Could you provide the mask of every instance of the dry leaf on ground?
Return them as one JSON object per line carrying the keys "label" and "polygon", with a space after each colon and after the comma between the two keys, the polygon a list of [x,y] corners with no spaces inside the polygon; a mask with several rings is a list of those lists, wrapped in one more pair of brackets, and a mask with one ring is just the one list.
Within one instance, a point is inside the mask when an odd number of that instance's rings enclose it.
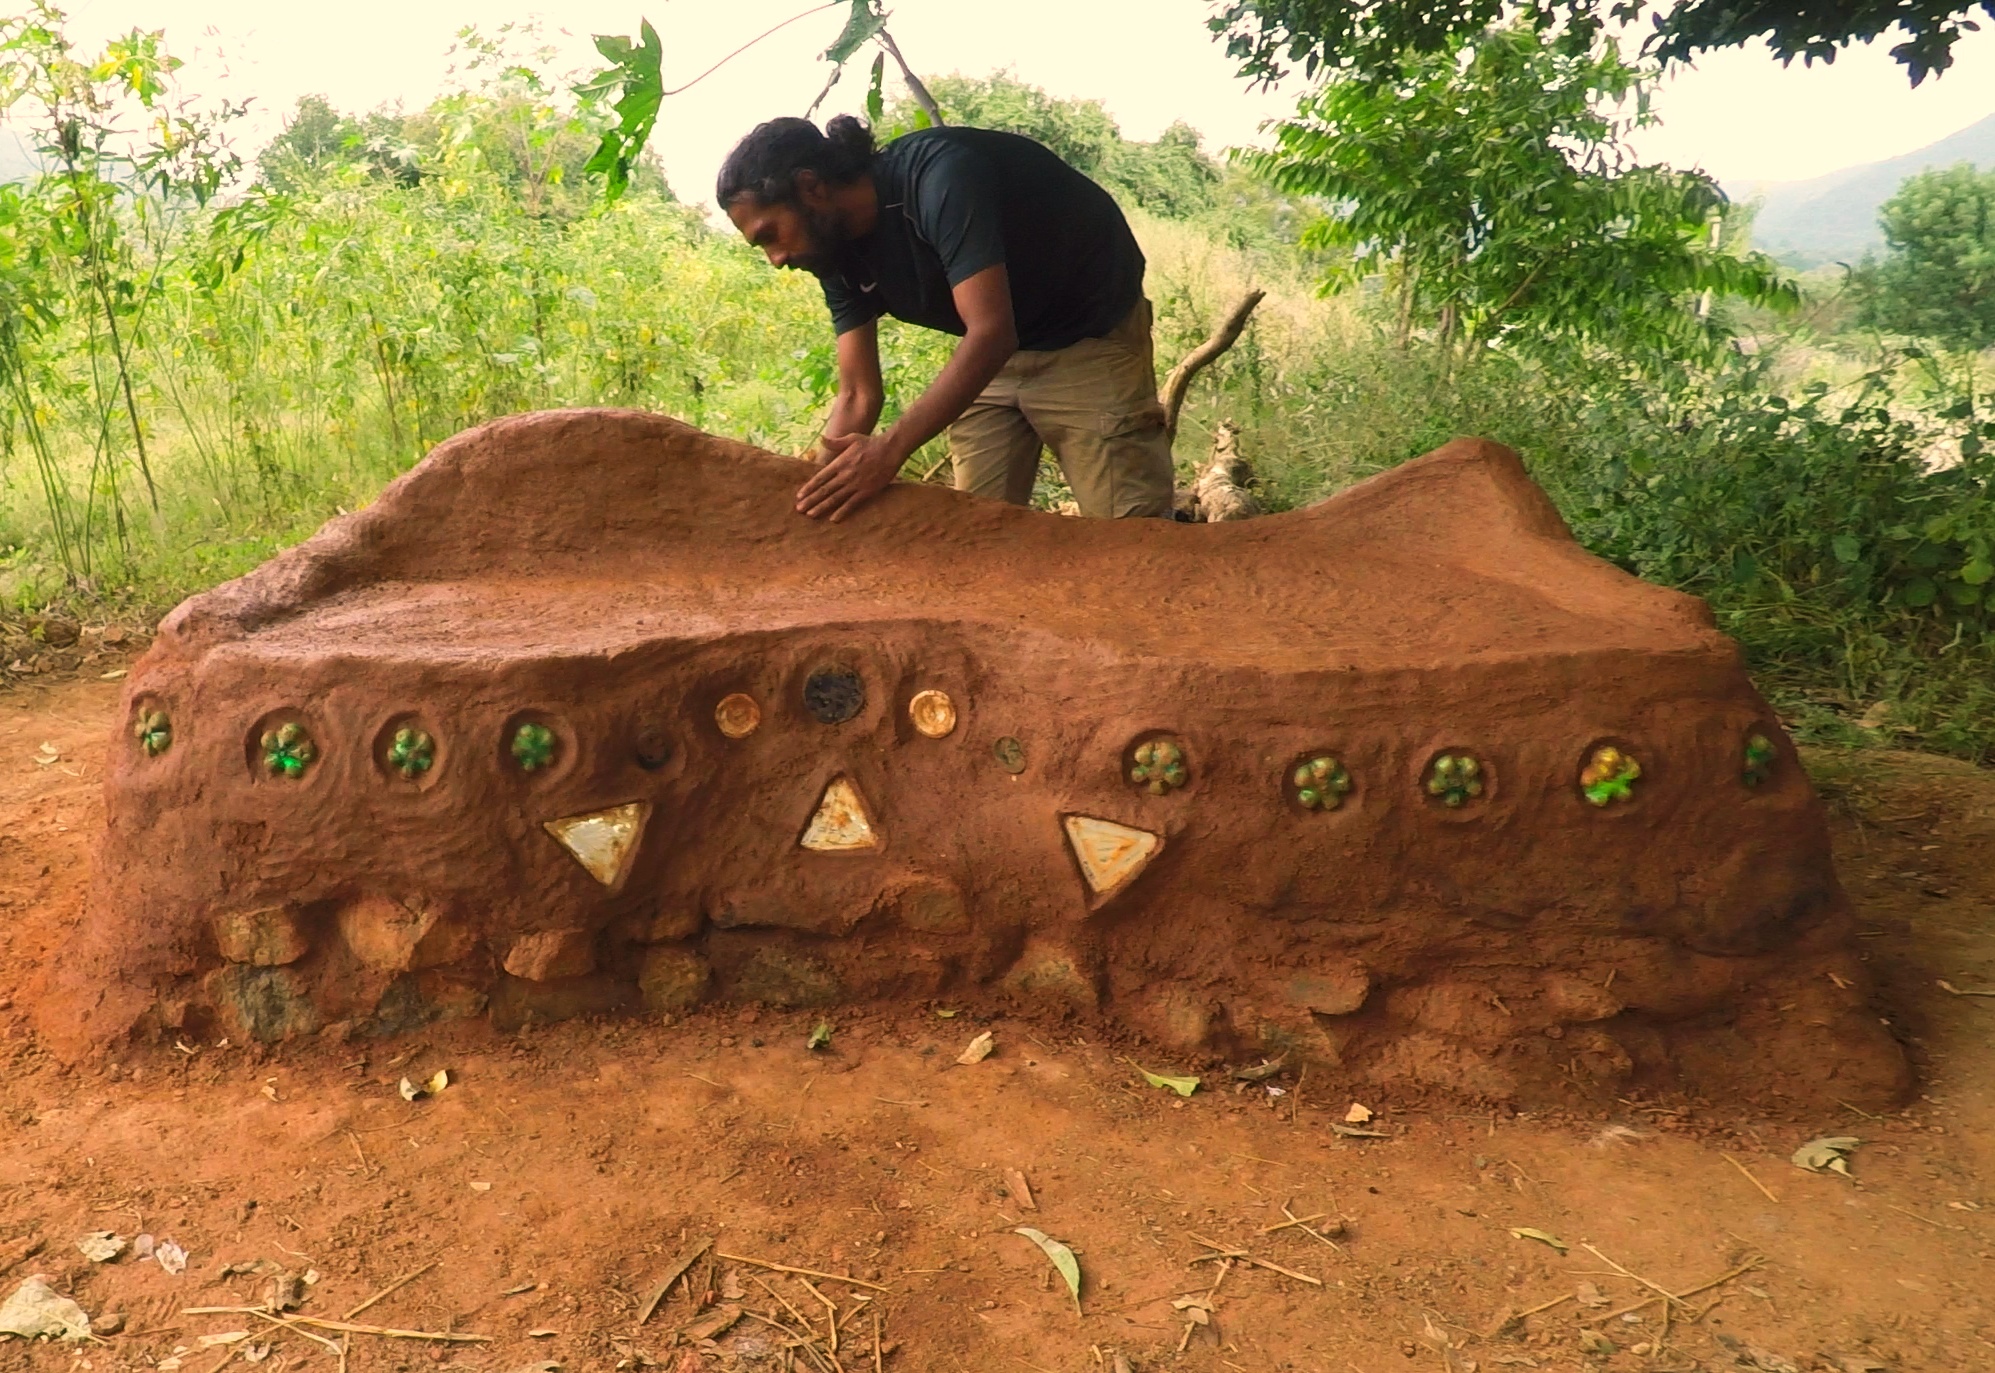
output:
{"label": "dry leaf on ground", "polygon": [[956,1060],[958,1064],[973,1065],[981,1062],[994,1051],[994,1037],[992,1032],[986,1030],[974,1038]]}
{"label": "dry leaf on ground", "polygon": [[1170,1076],[1157,1074],[1132,1063],[1151,1086],[1173,1091],[1179,1096],[1188,1098],[1194,1094],[1200,1085],[1201,1079],[1196,1076]]}
{"label": "dry leaf on ground", "polygon": [[52,1337],[67,1340],[82,1340],[90,1336],[90,1319],[75,1301],[54,1291],[40,1274],[28,1278],[0,1306],[0,1335],[12,1335],[31,1340],[44,1337]]}
{"label": "dry leaf on ground", "polygon": [[1066,1283],[1078,1313],[1080,1310],[1080,1296],[1081,1276],[1077,1258],[1069,1247],[1034,1227],[1016,1227],[1014,1232],[1032,1241],[1041,1248]]}
{"label": "dry leaf on ground", "polygon": [[1568,1252],[1569,1246],[1557,1236],[1543,1230],[1529,1227],[1514,1227],[1509,1231],[1514,1237],[1533,1240],[1548,1245],[1563,1254]]}
{"label": "dry leaf on ground", "polygon": [[130,1244],[125,1238],[110,1231],[95,1231],[86,1233],[77,1240],[76,1247],[92,1263],[104,1263],[117,1259]]}
{"label": "dry leaf on ground", "polygon": [[406,1077],[401,1080],[399,1087],[400,1094],[404,1100],[412,1102],[439,1094],[449,1085],[450,1079],[447,1070],[439,1070],[425,1082],[419,1086]]}
{"label": "dry leaf on ground", "polygon": [[1819,1172],[1827,1169],[1851,1177],[1846,1158],[1863,1142],[1857,1137],[1839,1136],[1817,1138],[1801,1146],[1792,1156],[1792,1163],[1805,1170]]}

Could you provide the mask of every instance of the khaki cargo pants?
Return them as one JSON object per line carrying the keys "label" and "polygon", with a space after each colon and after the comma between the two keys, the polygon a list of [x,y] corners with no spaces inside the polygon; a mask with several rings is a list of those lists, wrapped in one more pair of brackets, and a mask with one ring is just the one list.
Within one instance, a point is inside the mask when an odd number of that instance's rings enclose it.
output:
{"label": "khaki cargo pants", "polygon": [[1021,505],[1030,502],[1043,446],[1053,449],[1083,515],[1094,517],[1171,517],[1174,482],[1171,451],[1157,394],[1151,335],[1152,306],[1143,298],[1110,334],[1051,351],[1018,351],[948,432],[955,488]]}

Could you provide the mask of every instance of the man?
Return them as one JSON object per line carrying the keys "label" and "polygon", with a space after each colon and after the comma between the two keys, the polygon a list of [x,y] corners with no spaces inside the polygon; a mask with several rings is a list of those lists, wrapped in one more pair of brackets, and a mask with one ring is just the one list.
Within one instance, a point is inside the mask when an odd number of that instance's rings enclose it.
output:
{"label": "man", "polygon": [[[866,125],[841,115],[822,133],[805,119],[783,118],[757,126],[731,153],[718,176],[717,199],[737,228],[777,266],[818,275],[837,334],[839,389],[815,453],[822,465],[799,492],[797,508],[808,516],[841,520],[888,485],[915,449],[947,428],[957,489],[1025,504],[1031,496],[1042,444],[1054,450],[1082,512],[1096,517],[1171,516],[1173,481],[1170,448],[1156,394],[1149,305],[1141,290],[1145,261],[1121,212],[1107,192],[1030,138],[955,126],[914,132],[877,151]],[[875,323],[883,314],[962,337],[946,367],[888,430],[874,434],[884,400]]]}

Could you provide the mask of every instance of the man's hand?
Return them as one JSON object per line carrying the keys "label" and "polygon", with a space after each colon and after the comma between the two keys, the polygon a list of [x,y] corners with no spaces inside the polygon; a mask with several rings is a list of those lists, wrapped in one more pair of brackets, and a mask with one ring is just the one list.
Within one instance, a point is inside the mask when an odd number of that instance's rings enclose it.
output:
{"label": "man's hand", "polygon": [[831,454],[799,491],[796,510],[812,518],[827,518],[835,524],[893,483],[905,458],[887,436],[854,434],[826,435],[819,442],[820,451]]}

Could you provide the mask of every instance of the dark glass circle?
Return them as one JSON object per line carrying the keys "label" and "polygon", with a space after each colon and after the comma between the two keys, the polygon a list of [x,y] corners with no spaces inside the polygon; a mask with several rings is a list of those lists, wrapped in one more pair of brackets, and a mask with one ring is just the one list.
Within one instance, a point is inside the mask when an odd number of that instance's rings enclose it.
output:
{"label": "dark glass circle", "polygon": [[672,758],[672,748],[669,734],[664,725],[653,722],[641,726],[636,736],[634,750],[635,760],[640,767],[648,771],[656,771],[664,767]]}
{"label": "dark glass circle", "polygon": [[839,724],[851,719],[863,709],[865,704],[865,685],[856,673],[842,669],[822,669],[811,674],[804,687],[804,701],[807,711],[818,721],[825,724]]}

